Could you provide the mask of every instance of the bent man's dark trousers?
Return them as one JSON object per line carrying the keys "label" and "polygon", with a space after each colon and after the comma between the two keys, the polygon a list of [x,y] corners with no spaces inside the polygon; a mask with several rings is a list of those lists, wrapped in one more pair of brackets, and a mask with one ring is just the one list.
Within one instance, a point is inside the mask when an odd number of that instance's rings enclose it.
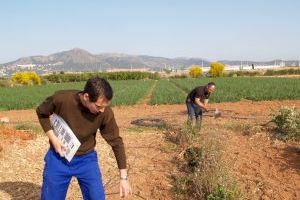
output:
{"label": "bent man's dark trousers", "polygon": [[188,123],[192,124],[195,118],[196,124],[197,126],[201,126],[202,118],[202,110],[198,107],[200,106],[198,106],[190,100],[187,100],[186,103],[188,114]]}

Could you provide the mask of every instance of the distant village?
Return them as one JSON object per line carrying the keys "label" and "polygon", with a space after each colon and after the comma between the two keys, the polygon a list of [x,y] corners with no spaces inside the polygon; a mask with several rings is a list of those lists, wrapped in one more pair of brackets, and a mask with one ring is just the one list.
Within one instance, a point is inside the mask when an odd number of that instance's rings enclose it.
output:
{"label": "distant village", "polygon": [[[54,64],[44,64],[40,65],[36,64],[20,64],[9,66],[0,67],[0,77],[6,77],[10,76],[16,72],[21,71],[34,71],[41,75],[46,74],[63,71],[67,73],[70,72],[81,72],[77,70],[59,70],[63,63],[56,63]],[[179,74],[187,74],[190,67],[178,67],[171,65],[164,65],[164,67],[160,67],[156,68],[146,66],[138,68],[134,67],[124,68],[117,67],[115,68],[111,67],[107,68],[99,67],[98,70],[92,70],[90,71],[106,72],[129,71],[137,71],[166,73]],[[299,63],[295,62],[294,64],[287,66],[284,61],[277,62],[279,61],[274,61],[274,64],[264,65],[253,64],[247,61],[245,62],[241,61],[240,65],[233,65],[225,64],[225,71],[251,70],[256,70],[277,69],[287,67],[299,67]],[[202,67],[203,72],[208,72],[210,66]],[[86,72],[87,70],[83,71]]]}

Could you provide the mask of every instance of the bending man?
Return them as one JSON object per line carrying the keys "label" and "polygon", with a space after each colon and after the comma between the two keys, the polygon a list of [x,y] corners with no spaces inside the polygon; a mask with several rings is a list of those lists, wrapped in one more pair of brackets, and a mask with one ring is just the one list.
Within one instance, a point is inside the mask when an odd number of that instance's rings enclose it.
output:
{"label": "bending man", "polygon": [[[100,169],[98,165],[98,158],[95,149],[96,142],[95,138],[98,128],[102,136],[112,148],[120,171],[120,196],[126,196],[132,191],[127,176],[125,151],[122,138],[119,135],[119,129],[116,123],[113,112],[109,105],[113,96],[113,91],[109,83],[104,79],[97,77],[87,80],[83,91],[73,90],[66,90],[58,91],[44,101],[36,110],[40,123],[42,127],[49,139],[50,147],[44,159],[45,161],[41,199],[44,200],[65,200],[67,191],[72,176],[77,177],[84,200],[104,200],[105,196]],[[77,137],[81,144],[75,155],[69,163],[64,157],[65,149],[54,133],[51,126],[49,117],[54,113],[62,117]]]}
{"label": "bending man", "polygon": [[196,126],[200,128],[201,128],[202,117],[202,113],[208,111],[207,105],[210,94],[214,92],[216,88],[215,82],[211,82],[207,84],[208,85],[195,87],[188,95],[186,99],[186,103],[188,114],[188,124],[193,125],[193,122],[195,118]]}

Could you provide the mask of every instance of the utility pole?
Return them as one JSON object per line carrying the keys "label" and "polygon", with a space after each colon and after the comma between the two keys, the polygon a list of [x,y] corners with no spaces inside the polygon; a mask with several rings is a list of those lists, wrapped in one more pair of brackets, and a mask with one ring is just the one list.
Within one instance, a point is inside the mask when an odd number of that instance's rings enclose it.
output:
{"label": "utility pole", "polygon": [[243,70],[243,62],[241,61],[240,71],[241,70]]}

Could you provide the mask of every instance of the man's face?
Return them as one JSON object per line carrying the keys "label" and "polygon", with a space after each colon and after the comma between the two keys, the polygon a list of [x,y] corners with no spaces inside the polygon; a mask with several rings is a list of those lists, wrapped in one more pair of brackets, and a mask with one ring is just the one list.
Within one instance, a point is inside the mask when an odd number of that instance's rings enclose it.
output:
{"label": "man's face", "polygon": [[213,93],[216,89],[217,88],[213,85],[209,85],[211,86],[207,86],[207,90],[209,93]]}
{"label": "man's face", "polygon": [[91,113],[96,114],[101,113],[99,112],[104,112],[105,108],[110,105],[111,101],[107,100],[106,97],[102,96],[104,97],[99,97],[96,102],[91,102],[89,99],[88,94],[87,96],[85,106],[88,108]]}

